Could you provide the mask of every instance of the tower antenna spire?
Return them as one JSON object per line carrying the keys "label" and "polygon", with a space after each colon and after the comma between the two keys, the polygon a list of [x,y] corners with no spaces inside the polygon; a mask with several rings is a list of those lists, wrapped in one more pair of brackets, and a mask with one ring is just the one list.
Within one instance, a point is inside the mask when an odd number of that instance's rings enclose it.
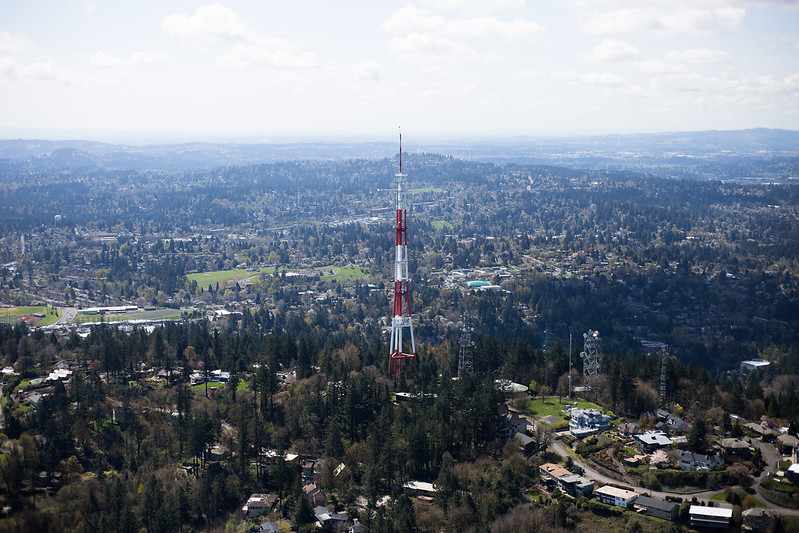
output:
{"label": "tower antenna spire", "polygon": [[398,126],[399,134],[399,173],[402,174],[402,143],[401,130],[401,126]]}
{"label": "tower antenna spire", "polygon": [[[412,358],[416,370],[416,352],[412,321],[409,284],[407,233],[407,210],[404,205],[402,192],[403,186],[401,135],[400,128],[399,140],[400,144],[399,161],[399,172],[395,175],[396,185],[395,264],[395,275],[393,301],[391,339],[389,359],[389,373],[395,380],[400,373],[403,360]],[[403,351],[403,334],[407,330],[410,351]]]}

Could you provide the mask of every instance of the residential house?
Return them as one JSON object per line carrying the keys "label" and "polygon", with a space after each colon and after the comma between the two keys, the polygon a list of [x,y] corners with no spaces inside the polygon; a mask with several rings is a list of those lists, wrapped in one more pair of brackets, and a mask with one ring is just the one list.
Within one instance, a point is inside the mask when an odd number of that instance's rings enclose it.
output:
{"label": "residential house", "polygon": [[669,413],[665,419],[657,423],[655,427],[669,434],[676,432],[687,432],[691,427],[681,418],[675,415]]}
{"label": "residential house", "polygon": [[770,510],[762,508],[753,508],[742,511],[741,531],[760,533],[769,533],[773,531],[775,526],[775,517]]}
{"label": "residential house", "polygon": [[304,480],[312,480],[316,471],[318,460],[316,459],[305,459],[302,464],[302,472]]}
{"label": "residential house", "polygon": [[508,440],[512,438],[518,433],[525,433],[528,431],[533,432],[534,426],[532,422],[521,414],[510,410],[506,404],[501,404],[498,409],[498,414],[499,418],[497,426],[497,433],[499,438],[503,440]]}
{"label": "residential house", "polygon": [[610,417],[601,413],[596,409],[588,409],[572,408],[570,411],[569,432],[576,438],[582,438],[591,434],[610,428]]}
{"label": "residential house", "polygon": [[770,365],[771,362],[760,359],[756,359],[752,360],[745,360],[740,363],[739,373],[746,374],[752,371],[764,368]]}
{"label": "residential house", "polygon": [[313,507],[324,506],[327,504],[326,494],[313,483],[309,483],[304,486],[303,490],[306,496],[306,497]]}
{"label": "residential house", "polygon": [[259,528],[254,533],[279,533],[280,527],[278,523],[272,522],[266,522],[261,524]]}
{"label": "residential house", "polygon": [[702,470],[712,470],[719,466],[723,466],[724,462],[718,453],[712,456],[693,452],[680,450],[679,467],[683,470],[693,470],[697,471]]}
{"label": "residential house", "polygon": [[206,460],[211,461],[223,461],[227,453],[227,449],[219,444],[215,444],[209,448],[205,455]]}
{"label": "residential house", "polygon": [[297,454],[287,453],[282,454],[276,450],[267,450],[262,448],[259,460],[263,468],[268,471],[274,466],[275,466],[280,459],[288,463],[293,463],[299,457]]}
{"label": "residential house", "polygon": [[651,516],[672,521],[678,517],[679,505],[673,502],[653,498],[648,496],[642,495],[637,498],[634,503],[634,508],[639,511]]}
{"label": "residential house", "polygon": [[273,494],[265,494],[253,493],[242,508],[242,512],[246,515],[247,518],[254,518],[270,511],[273,509],[278,500],[277,496]]}
{"label": "residential house", "polygon": [[539,475],[543,480],[556,483],[559,488],[568,494],[576,497],[579,495],[590,496],[593,492],[594,485],[593,482],[579,475],[574,474],[563,467],[553,463],[544,463],[539,468]]}
{"label": "residential house", "polygon": [[636,492],[608,485],[606,485],[594,491],[594,492],[598,501],[610,505],[626,509],[633,502],[638,498],[638,494]]}
{"label": "residential house", "polygon": [[672,440],[667,435],[661,431],[647,431],[642,434],[635,435],[636,442],[642,450],[647,453],[651,453],[659,449],[661,449],[672,444]]}
{"label": "residential house", "polygon": [[799,483],[799,463],[794,463],[786,470],[785,475],[788,479],[794,483]]}
{"label": "residential house", "polygon": [[41,400],[45,395],[38,392],[33,392],[29,394],[28,393],[27,398],[29,405],[34,406],[32,407],[37,407]]}
{"label": "residential house", "polygon": [[318,527],[335,527],[335,524],[345,522],[348,518],[346,513],[338,513],[332,512],[323,506],[318,506],[314,508],[314,513]]}
{"label": "residential house", "polygon": [[433,498],[436,494],[436,489],[433,483],[417,481],[408,481],[403,486],[403,490],[406,495],[410,497],[425,498]]}
{"label": "residential house", "polygon": [[517,441],[523,453],[527,454],[532,453],[536,450],[537,444],[533,438],[524,433],[517,433],[513,436]]}
{"label": "residential house", "polygon": [[563,467],[559,465],[552,463],[546,463],[539,466],[539,473],[541,478],[545,480],[557,481],[561,477],[573,474]]}
{"label": "residential house", "polygon": [[696,526],[712,528],[719,528],[724,529],[728,528],[732,517],[733,510],[729,508],[719,507],[709,507],[697,505],[691,505],[689,509],[689,521],[691,526]]}
{"label": "residential house", "polygon": [[364,526],[360,523],[358,518],[354,518],[353,520],[353,524],[347,531],[347,533],[363,533],[366,531]]}
{"label": "residential house", "polygon": [[564,492],[574,497],[581,496],[589,497],[592,495],[594,488],[594,482],[582,476],[575,474],[569,474],[571,475],[563,476],[557,480],[560,486],[560,487]]}
{"label": "residential house", "polygon": [[773,429],[762,423],[759,424],[755,422],[750,422],[743,425],[743,427],[750,430],[767,439],[774,437],[779,433]]}
{"label": "residential house", "polygon": [[53,382],[57,381],[68,382],[74,372],[68,369],[60,369],[53,370],[44,381]]}
{"label": "residential house", "polygon": [[752,448],[750,444],[740,439],[734,438],[724,438],[719,440],[718,444],[723,452],[728,455],[746,458],[750,456],[752,452]]}
{"label": "residential house", "polygon": [[633,436],[639,434],[643,432],[639,424],[633,423],[628,422],[628,423],[621,424],[618,428],[619,432],[622,436]]}
{"label": "residential house", "polygon": [[778,436],[776,440],[777,444],[781,447],[783,452],[788,455],[794,455],[799,447],[799,439],[795,436],[788,434],[784,434]]}

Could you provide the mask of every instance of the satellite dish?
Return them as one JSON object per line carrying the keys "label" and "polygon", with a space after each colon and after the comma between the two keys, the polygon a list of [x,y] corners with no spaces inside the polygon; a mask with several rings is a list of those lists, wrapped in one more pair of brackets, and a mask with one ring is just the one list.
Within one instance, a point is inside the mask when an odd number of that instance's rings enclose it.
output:
{"label": "satellite dish", "polygon": [[583,338],[586,339],[588,335],[587,333],[583,333]]}
{"label": "satellite dish", "polygon": [[581,357],[579,358],[584,358],[586,354],[584,353],[586,352],[580,352],[579,356]]}

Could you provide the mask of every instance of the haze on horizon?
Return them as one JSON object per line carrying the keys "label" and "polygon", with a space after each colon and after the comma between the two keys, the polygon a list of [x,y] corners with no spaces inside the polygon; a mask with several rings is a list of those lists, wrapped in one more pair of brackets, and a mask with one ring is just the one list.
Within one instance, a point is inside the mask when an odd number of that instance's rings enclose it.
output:
{"label": "haze on horizon", "polygon": [[334,137],[392,139],[398,124],[418,137],[498,137],[740,129],[760,127],[799,130],[799,0],[645,0],[564,0],[542,3],[519,0],[417,0],[404,4],[358,0],[342,4],[318,1],[257,3],[235,0],[212,3],[191,1],[119,3],[39,0],[30,2],[4,2],[0,7],[0,138],[37,137],[121,140],[138,136],[172,140],[274,140],[281,138]]}

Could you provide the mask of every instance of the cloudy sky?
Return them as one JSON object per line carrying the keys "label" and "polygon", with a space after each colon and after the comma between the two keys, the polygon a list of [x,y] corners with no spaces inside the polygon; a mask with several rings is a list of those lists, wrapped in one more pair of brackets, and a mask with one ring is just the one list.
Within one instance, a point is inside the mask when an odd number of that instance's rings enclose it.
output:
{"label": "cloudy sky", "polygon": [[394,138],[398,124],[411,137],[554,135],[774,127],[799,130],[799,0],[417,0],[409,3],[374,0],[286,0],[195,2],[185,0],[151,1],[0,0],[0,137],[40,135],[102,138],[114,132],[204,140],[241,136],[271,140],[282,136]]}

